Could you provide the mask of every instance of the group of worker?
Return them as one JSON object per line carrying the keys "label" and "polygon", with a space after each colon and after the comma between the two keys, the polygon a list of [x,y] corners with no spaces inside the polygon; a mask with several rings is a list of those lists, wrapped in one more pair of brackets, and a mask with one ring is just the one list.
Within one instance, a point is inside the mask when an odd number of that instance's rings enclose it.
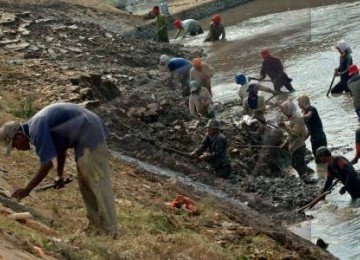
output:
{"label": "group of worker", "polygon": [[[297,112],[297,108],[295,104],[291,99],[287,100],[280,105],[280,109],[285,116],[285,120],[278,122],[278,126],[284,129],[287,133],[287,138],[280,148],[287,148],[291,155],[292,166],[298,173],[300,177],[306,183],[312,183],[310,176],[313,171],[307,166],[306,157],[306,147],[305,142],[310,136],[311,149],[315,159],[316,163],[328,163],[328,173],[326,182],[323,189],[323,193],[332,186],[334,178],[340,180],[344,185],[340,190],[341,195],[347,191],[354,200],[360,197],[360,176],[355,170],[352,165],[358,162],[360,155],[360,125],[356,132],[356,153],[354,158],[350,162],[344,156],[332,156],[331,152],[327,147],[327,140],[320,117],[316,108],[311,105],[308,95],[300,95],[297,100],[298,106],[302,111],[301,115]],[[241,85],[238,92],[243,108],[243,114],[248,115],[256,119],[262,124],[266,125],[267,121],[264,115],[266,106],[264,98],[257,93],[260,90],[271,93],[275,95],[281,92],[281,87],[285,87],[290,93],[295,91],[291,84],[291,80],[284,71],[281,61],[270,54],[269,50],[265,49],[260,52],[263,62],[259,80],[264,80],[265,76],[269,76],[274,86],[274,90],[266,87],[258,83],[250,83],[247,77],[243,73],[236,75],[235,80],[237,84]],[[201,144],[191,155],[199,155],[208,148],[207,152],[199,157],[201,160],[207,160],[212,164],[215,174],[221,177],[230,176],[231,172],[231,168],[228,158],[228,153],[224,146],[226,139],[220,132],[219,122],[213,119],[207,124],[208,134]],[[360,123],[360,79],[359,68],[352,64],[351,51],[346,41],[342,40],[337,43],[336,47],[340,54],[340,62],[339,67],[335,69],[334,78],[340,76],[340,82],[333,88],[332,93],[351,92],[355,111]]]}
{"label": "group of worker", "polygon": [[[55,183],[55,188],[62,188],[64,184],[63,172],[68,149],[74,147],[80,191],[84,201],[91,226],[95,227],[100,232],[114,237],[118,234],[116,211],[111,180],[111,171],[109,165],[109,153],[107,148],[106,139],[109,133],[102,119],[92,112],[76,104],[59,103],[46,106],[25,123],[10,121],[0,127],[0,141],[5,144],[5,151],[8,156],[13,148],[20,150],[30,150],[33,145],[40,159],[40,166],[37,173],[25,187],[15,191],[12,196],[19,200],[27,196],[48,174],[51,168],[56,168],[58,178]],[[309,171],[305,158],[306,149],[305,140],[309,137],[316,162],[328,163],[328,176],[324,187],[324,191],[330,187],[334,178],[339,179],[344,185],[340,191],[343,195],[346,191],[355,199],[360,197],[360,177],[353,167],[360,157],[360,126],[356,133],[356,154],[351,163],[343,156],[333,156],[327,147],[327,141],[317,109],[311,105],[309,97],[302,94],[297,101],[303,115],[298,114],[296,106],[291,99],[284,102],[279,107],[287,119],[278,123],[278,127],[283,127],[289,135],[280,148],[288,147],[292,158],[292,165],[302,179],[307,180],[306,176]],[[189,98],[189,114],[208,117],[207,134],[202,142],[190,155],[210,163],[216,176],[228,178],[232,172],[228,151],[227,139],[221,132],[220,122],[216,120],[212,100],[211,78],[214,74],[214,69],[198,57],[191,61],[178,57],[172,58],[163,54],[160,58],[160,67],[170,72],[167,83],[171,82],[177,73],[182,87],[182,95]],[[279,58],[272,56],[268,49],[263,49],[260,54],[263,60],[259,81],[265,80],[266,75],[270,77],[274,90],[257,83],[251,83],[244,74],[236,74],[235,81],[240,86],[238,92],[243,108],[243,113],[259,120],[264,125],[268,124],[264,114],[266,106],[264,98],[258,94],[259,90],[275,95],[280,93],[283,86],[290,92],[295,91],[288,76],[285,72],[282,63]],[[334,73],[334,77],[339,76],[341,81],[332,89],[332,93],[339,93],[343,91],[352,91],[355,111],[360,123],[360,78],[358,66],[352,64],[351,50],[346,42],[342,40],[336,45],[340,55],[340,64]],[[189,19],[184,21],[176,20],[174,25],[178,30],[177,37],[182,30],[187,34],[194,35],[204,33],[198,21]],[[159,7],[154,7],[153,11],[157,18],[157,41],[168,42],[167,25],[166,17],[160,14]],[[205,41],[218,40],[221,35],[225,39],[225,32],[220,16],[216,15],[210,27],[210,32]]]}
{"label": "group of worker", "polygon": [[[187,20],[176,19],[174,22],[174,27],[178,30],[174,38],[175,40],[181,33],[183,34],[182,38],[185,38],[187,35],[194,36],[202,34],[204,32],[201,26],[200,22],[194,19],[185,19]],[[168,21],[165,15],[161,14],[159,6],[154,6],[152,11],[156,17],[156,33],[153,39],[158,42],[169,42],[168,29]],[[225,28],[221,22],[221,15],[214,15],[211,19],[212,21],[209,28],[209,33],[205,38],[204,42],[212,41],[216,41],[220,39],[224,40],[226,35]]]}

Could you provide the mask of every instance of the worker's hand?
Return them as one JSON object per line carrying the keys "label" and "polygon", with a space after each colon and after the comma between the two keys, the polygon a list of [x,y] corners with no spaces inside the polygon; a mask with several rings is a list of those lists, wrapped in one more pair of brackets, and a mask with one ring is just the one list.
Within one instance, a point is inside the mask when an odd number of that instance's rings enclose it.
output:
{"label": "worker's hand", "polygon": [[197,157],[197,155],[196,151],[192,151],[194,152],[189,153],[189,156],[193,157]]}
{"label": "worker's hand", "polygon": [[351,164],[355,164],[358,163],[358,159],[360,159],[358,157],[354,157],[351,161]]}
{"label": "worker's hand", "polygon": [[57,178],[54,182],[54,189],[60,189],[64,187],[65,185],[64,179],[61,177],[62,178]]}
{"label": "worker's hand", "polygon": [[203,160],[204,161],[208,160],[209,158],[209,154],[204,154],[200,156],[199,159]]}
{"label": "worker's hand", "polygon": [[30,190],[29,190],[26,188],[22,188],[17,190],[12,194],[12,198],[13,197],[20,201],[22,199],[25,197],[29,196]]}
{"label": "worker's hand", "polygon": [[337,67],[334,71],[334,76],[339,76],[340,74],[338,71]]}
{"label": "worker's hand", "polygon": [[278,126],[282,128],[286,127],[285,126],[285,122],[284,121],[280,121],[279,123],[278,121]]}
{"label": "worker's hand", "polygon": [[342,187],[339,191],[339,192],[341,195],[345,194],[346,190],[345,187]]}

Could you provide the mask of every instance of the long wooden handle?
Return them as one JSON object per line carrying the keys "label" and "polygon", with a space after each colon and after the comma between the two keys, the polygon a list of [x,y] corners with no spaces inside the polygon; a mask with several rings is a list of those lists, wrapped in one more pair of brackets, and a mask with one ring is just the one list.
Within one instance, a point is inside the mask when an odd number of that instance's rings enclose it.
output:
{"label": "long wooden handle", "polygon": [[311,209],[313,207],[320,201],[324,198],[326,197],[326,195],[330,194],[333,187],[335,187],[339,180],[336,180],[329,188],[329,189],[324,192],[317,197],[312,201],[306,205],[298,209],[296,209],[296,212],[300,213],[302,211],[308,208]]}
{"label": "long wooden handle", "polygon": [[336,76],[334,75],[331,82],[330,86],[326,95],[327,96],[328,96],[331,90],[333,84]]}

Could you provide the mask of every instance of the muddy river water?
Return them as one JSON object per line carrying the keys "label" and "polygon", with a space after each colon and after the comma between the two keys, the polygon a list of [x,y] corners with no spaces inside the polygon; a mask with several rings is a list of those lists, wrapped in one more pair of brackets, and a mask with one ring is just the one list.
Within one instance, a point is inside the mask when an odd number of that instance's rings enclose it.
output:
{"label": "muddy river water", "polygon": [[[306,93],[310,97],[312,104],[316,106],[322,119],[330,147],[339,147],[333,153],[342,154],[350,160],[354,154],[354,139],[357,122],[350,95],[326,96],[332,77],[334,68],[338,66],[339,56],[334,46],[338,40],[344,39],[352,46],[354,63],[360,63],[360,1],[351,3],[330,5],[323,7],[310,8],[271,14],[244,20],[243,16],[249,14],[242,6],[222,13],[226,24],[227,40],[214,43],[202,43],[203,36],[188,38],[182,41],[187,45],[203,46],[208,53],[207,62],[214,66],[216,70],[216,74],[213,79],[213,89],[215,101],[226,101],[236,98],[234,75],[239,72],[244,72],[250,76],[259,76],[261,61],[258,52],[264,47],[270,48],[274,54],[282,59],[288,75],[293,79],[293,86],[297,91],[291,96],[295,98],[302,93]],[[311,211],[306,213],[314,216],[314,220],[289,228],[293,231],[315,242],[319,236],[329,244],[328,250],[341,259],[360,259],[360,209],[355,207],[351,202],[350,196],[346,195],[341,196],[338,192],[339,186],[327,197],[327,201],[321,202]],[[320,178],[324,178],[326,167],[310,164],[316,171]],[[272,111],[268,117],[275,117],[277,112]],[[201,22],[207,26],[209,18]],[[306,147],[311,148],[309,142]],[[359,164],[354,167],[360,169]]]}

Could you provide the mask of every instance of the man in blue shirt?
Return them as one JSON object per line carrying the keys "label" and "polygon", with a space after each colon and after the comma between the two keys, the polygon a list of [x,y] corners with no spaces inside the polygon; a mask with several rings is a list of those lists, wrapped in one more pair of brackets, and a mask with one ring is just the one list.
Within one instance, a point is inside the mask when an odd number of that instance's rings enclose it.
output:
{"label": "man in blue shirt", "polygon": [[166,55],[161,55],[160,60],[160,66],[164,69],[170,71],[170,76],[167,80],[168,82],[166,83],[170,84],[176,74],[178,75],[180,82],[182,86],[182,95],[185,97],[190,95],[190,88],[189,84],[190,78],[190,71],[192,67],[192,63],[188,60],[183,58],[170,58]]}
{"label": "man in blue shirt", "polygon": [[21,124],[12,121],[4,124],[0,129],[0,141],[4,141],[6,148],[6,154],[9,155],[13,147],[19,150],[30,150],[30,143],[34,145],[38,156],[39,156],[41,165],[36,175],[25,188],[17,190],[11,195],[19,200],[29,195],[30,191],[40,183],[47,175],[53,166],[57,168],[58,179],[55,183],[55,188],[61,188],[63,185],[63,173],[66,157],[67,149],[74,148],[78,172],[78,181],[81,193],[87,209],[87,215],[91,225],[95,226],[99,231],[115,237],[117,233],[117,223],[114,198],[113,196],[111,180],[111,173],[108,160],[109,156],[106,143],[106,139],[109,133],[101,118],[92,112],[76,104],[64,103],[57,103],[45,107],[41,110],[25,123]]}

